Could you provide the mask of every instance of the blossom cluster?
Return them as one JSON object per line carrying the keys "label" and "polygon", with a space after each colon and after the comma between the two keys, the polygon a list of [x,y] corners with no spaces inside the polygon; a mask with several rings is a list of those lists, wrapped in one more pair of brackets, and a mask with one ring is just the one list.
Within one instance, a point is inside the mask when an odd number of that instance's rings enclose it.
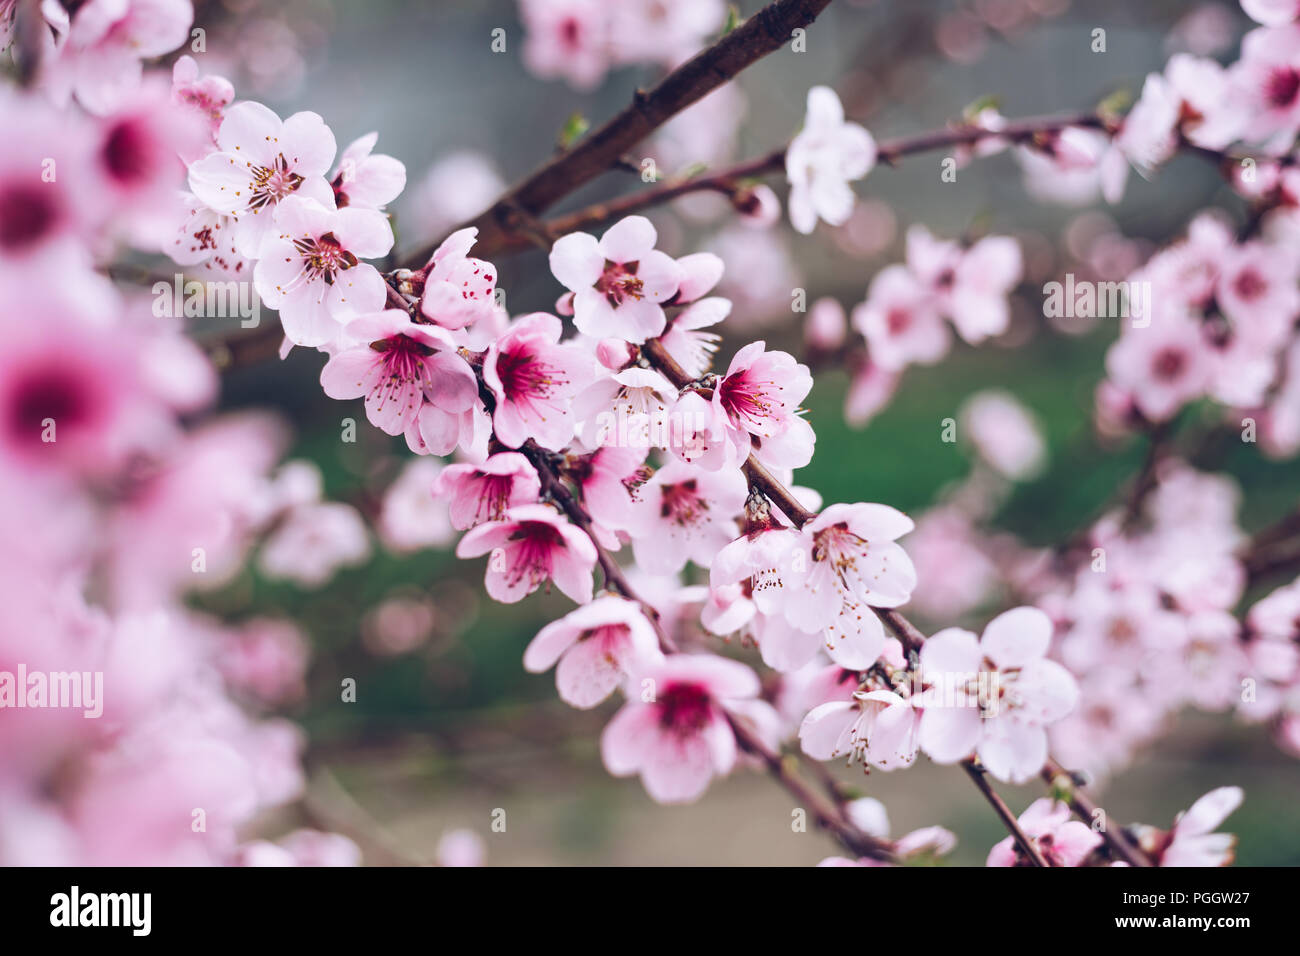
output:
{"label": "blossom cluster", "polygon": [[[174,85],[141,69],[141,61],[172,51],[189,36],[190,3],[89,3],[68,14],[58,3],[40,5],[51,29],[35,91],[0,90],[0,119],[7,141],[0,170],[0,482],[7,505],[0,512],[4,612],[0,637],[0,860],[7,864],[146,865],[358,863],[359,849],[348,837],[302,829],[278,843],[249,839],[249,828],[260,813],[302,797],[302,730],[279,714],[304,697],[307,639],[289,619],[261,616],[231,623],[193,609],[188,598],[231,579],[263,539],[267,571],[299,569],[299,549],[287,564],[275,556],[295,522],[315,523],[303,510],[319,506],[319,474],[301,461],[275,471],[288,437],[277,419],[252,412],[188,424],[214,404],[217,372],[177,320],[156,316],[147,298],[109,282],[103,268],[125,250],[158,253],[176,232],[185,164],[205,151],[212,119],[231,95],[221,80],[196,80],[191,59],[178,60]],[[0,23],[10,29],[15,5],[3,4]]]}
{"label": "blossom cluster", "polygon": [[[74,9],[42,3],[47,47],[32,91],[0,93],[0,116],[15,145],[0,160],[0,484],[4,496],[0,673],[100,673],[108,689],[98,721],[28,700],[5,713],[0,748],[0,858],[7,862],[305,864],[358,862],[360,850],[345,836],[299,830],[275,844],[248,835],[258,813],[302,796],[301,731],[276,713],[304,697],[309,644],[291,621],[264,617],[233,623],[194,610],[187,599],[254,566],[261,575],[315,587],[370,556],[371,534],[357,507],[326,500],[314,465],[280,461],[286,442],[278,422],[249,414],[190,424],[216,401],[216,370],[184,331],[106,277],[120,253],[162,254],[199,277],[249,283],[279,317],[283,346],[321,352],[320,389],[333,400],[361,400],[368,422],[413,455],[384,499],[376,531],[394,552],[455,543],[459,558],[486,558],[484,590],[502,604],[554,589],[576,606],[540,628],[522,655],[526,671],[553,674],[560,699],[583,711],[619,699],[601,735],[600,756],[611,775],[637,776],[656,802],[689,803],[740,765],[781,763],[781,748],[888,772],[928,759],[1016,785],[1044,776],[1053,788],[988,855],[989,865],[1123,863],[1109,839],[1077,820],[1053,760],[1102,779],[1127,764],[1187,705],[1270,725],[1283,747],[1300,754],[1300,582],[1277,588],[1237,615],[1254,581],[1232,480],[1156,454],[1131,499],[1052,552],[989,530],[1012,485],[1041,473],[1047,446],[1032,413],[1001,391],[972,395],[954,423],[978,466],[918,521],[885,503],[829,502],[796,482],[818,447],[805,407],[815,385],[811,360],[751,339],[717,359],[750,304],[731,293],[737,270],[712,251],[685,252],[643,215],[618,216],[597,234],[539,228],[556,302],[552,310],[511,315],[473,225],[452,230],[419,267],[393,268],[390,206],[406,188],[406,167],[367,134],[340,151],[325,118],[308,111],[282,117],[180,55],[167,81],[142,63],[179,50],[193,22],[189,0],[93,0]],[[1149,177],[1187,143],[1252,171],[1229,175],[1259,214],[1239,233],[1210,213],[1131,271],[1128,286],[1150,288],[1152,309],[1125,326],[1107,354],[1095,415],[1101,432],[1157,434],[1203,397],[1258,425],[1263,449],[1280,458],[1300,452],[1300,262],[1294,247],[1300,192],[1292,156],[1300,121],[1300,35],[1281,5],[1255,0],[1244,7],[1262,22],[1230,67],[1182,53],[1149,79],[1131,112],[1022,137],[992,108],[970,117],[954,158],[966,162],[1015,145],[1031,195],[1070,202],[1119,197],[1131,166]],[[857,307],[815,302],[805,331],[812,355],[838,355],[851,327],[862,337],[848,411],[863,421],[890,400],[904,370],[1006,335],[1026,265],[1019,241],[1003,234],[951,242],[916,224],[906,232],[905,260],[878,270]],[[678,64],[724,24],[722,3],[523,0],[528,68],[587,88],[624,63]],[[811,89],[803,126],[780,155],[794,231],[849,224],[880,147],[827,86]],[[1205,795],[1167,829],[1129,828],[1131,844],[1154,863],[1223,865],[1233,838],[1213,832],[1243,798],[1226,786]],[[841,826],[900,860],[948,853],[956,837],[934,826],[891,840],[885,807],[869,798],[837,802]],[[767,186],[727,184],[730,201],[760,236],[780,220],[780,201]],[[909,604],[944,626],[922,635],[898,612]],[[451,835],[447,859],[478,860],[473,839]],[[0,3],[0,26],[10,30],[15,5]],[[1226,151],[1258,144],[1259,159]]]}

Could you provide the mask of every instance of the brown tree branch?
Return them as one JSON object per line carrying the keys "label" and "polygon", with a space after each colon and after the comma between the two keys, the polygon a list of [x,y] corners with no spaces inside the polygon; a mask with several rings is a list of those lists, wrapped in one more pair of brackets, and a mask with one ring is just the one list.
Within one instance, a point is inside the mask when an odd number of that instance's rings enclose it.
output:
{"label": "brown tree branch", "polygon": [[[758,489],[799,528],[817,515],[800,505],[787,488],[777,480],[751,454],[743,467],[752,487]],[[988,784],[983,772],[972,759],[963,762],[964,769],[996,811],[1029,859],[1043,867],[1047,863],[1024,835],[1015,817]],[[675,386],[682,389],[694,381],[671,356],[658,339],[647,341],[641,348],[642,357],[661,372]],[[926,636],[895,609],[871,608],[899,639],[908,651],[918,653]],[[1129,846],[1122,836],[1106,832],[1105,838],[1122,858],[1134,865],[1150,865],[1141,852]],[[1092,808],[1086,798],[1075,790],[1072,798],[1090,814]],[[1050,784],[1055,774],[1048,769],[1060,767],[1050,760],[1043,770],[1044,777]],[[702,395],[711,394],[710,388],[699,388]],[[760,482],[753,481],[756,474]]]}
{"label": "brown tree branch", "polygon": [[994,810],[996,814],[1007,828],[1022,852],[1033,865],[1039,867],[1048,867],[1049,863],[1042,855],[1036,845],[1024,832],[1015,816],[992,787],[986,777],[986,772],[973,757],[961,762],[961,766]]}
{"label": "brown tree branch", "polygon": [[[555,237],[596,226],[670,201],[692,192],[712,191],[734,194],[743,181],[777,173],[784,169],[787,144],[767,154],[742,161],[719,170],[660,184],[614,199],[596,203],[577,211],[546,221],[547,231]],[[892,166],[906,156],[994,139],[1004,139],[1013,143],[1025,143],[1071,126],[1097,127],[1103,124],[1102,119],[1091,112],[1025,118],[1009,124],[1002,130],[995,131],[965,123],[881,142],[878,147],[878,162]],[[528,237],[517,231],[504,230],[487,236],[481,231],[476,248],[477,254],[488,255],[519,251],[529,246]]]}
{"label": "brown tree branch", "polygon": [[[1062,788],[1067,790],[1069,806],[1079,818],[1091,826],[1095,819],[1096,805],[1076,784],[1072,775],[1053,759],[1049,758],[1048,762],[1041,770],[1040,774],[1045,783],[1054,788],[1059,787],[1058,778],[1065,777],[1069,784]],[[1104,840],[1116,857],[1134,867],[1151,867],[1152,863],[1145,853],[1131,844],[1122,832],[1112,829],[1108,824],[1101,831]]]}
{"label": "brown tree branch", "polygon": [[[559,154],[517,184],[478,217],[458,228],[472,226],[478,229],[478,254],[496,250],[512,229],[512,220],[521,212],[534,217],[618,163],[625,153],[672,117],[739,74],[745,68],[789,42],[794,29],[808,26],[831,0],[776,0],[670,73],[649,92],[638,90],[631,104],[598,129],[587,134],[571,148]],[[411,255],[406,265],[410,268],[422,267],[437,244]]]}

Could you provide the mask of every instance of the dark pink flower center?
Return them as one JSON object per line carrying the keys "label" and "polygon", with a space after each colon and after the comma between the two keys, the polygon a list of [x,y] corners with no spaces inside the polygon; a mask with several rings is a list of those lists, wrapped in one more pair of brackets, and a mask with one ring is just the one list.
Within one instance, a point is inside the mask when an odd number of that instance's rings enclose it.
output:
{"label": "dark pink flower center", "polygon": [[308,281],[322,277],[327,284],[333,284],[336,275],[340,272],[356,266],[358,261],[356,256],[344,249],[332,233],[327,233],[317,238],[300,238],[293,241],[294,246],[304,259],[304,267]]}
{"label": "dark pink flower center", "polygon": [[479,497],[479,507],[475,515],[481,515],[484,520],[499,520],[508,506],[514,479],[511,475],[484,475],[480,478]]}
{"label": "dark pink flower center", "polygon": [[699,495],[697,480],[691,479],[687,481],[662,487],[661,517],[680,525],[687,526],[692,525],[702,519],[709,509],[708,502]]}
{"label": "dark pink flower center", "polygon": [[604,271],[594,287],[606,297],[611,307],[618,308],[627,298],[643,299],[643,281],[636,276],[640,262],[618,263],[606,261]]}
{"label": "dark pink flower center", "polygon": [[1252,268],[1246,268],[1239,273],[1234,283],[1234,289],[1241,298],[1248,300],[1254,299],[1262,295],[1268,288],[1267,283],[1259,273]]}
{"label": "dark pink flower center", "polygon": [[94,417],[95,405],[84,383],[73,370],[54,365],[30,367],[22,377],[11,386],[5,411],[9,434],[17,442],[26,443],[40,440],[48,419],[54,422],[56,441],[61,434],[85,425]]}
{"label": "dark pink flower center", "polygon": [[895,335],[900,334],[906,330],[911,324],[911,314],[908,310],[901,308],[892,308],[887,312],[886,319],[886,325],[889,332]]}
{"label": "dark pink flower center", "polygon": [[1187,363],[1187,356],[1182,350],[1171,348],[1165,348],[1156,353],[1152,363],[1152,371],[1156,378],[1165,381],[1172,381],[1178,379],[1186,367]]}
{"label": "dark pink flower center", "polygon": [[36,244],[55,227],[60,217],[59,207],[50,192],[52,185],[42,186],[30,183],[10,183],[0,191],[0,249],[16,252]]}
{"label": "dark pink flower center", "polygon": [[658,694],[659,723],[662,728],[682,737],[693,736],[705,728],[709,722],[712,710],[712,697],[704,688],[695,684],[672,684]]}
{"label": "dark pink flower center", "polygon": [[1300,90],[1300,73],[1295,68],[1287,66],[1277,68],[1271,71],[1265,84],[1265,97],[1270,106],[1274,108],[1287,108],[1295,101],[1297,94]]}
{"label": "dark pink flower center", "polygon": [[546,364],[539,355],[524,345],[517,343],[514,348],[503,351],[497,357],[496,370],[507,400],[515,402],[532,398],[546,398],[558,386],[568,384],[559,370]]}
{"label": "dark pink flower center", "polygon": [[556,551],[564,547],[564,541],[559,531],[547,522],[523,521],[510,536],[510,540],[515,543],[512,556],[513,560],[509,570],[512,585],[527,577],[535,586],[550,576],[552,557]]}
{"label": "dark pink flower center", "polygon": [[251,192],[248,208],[259,209],[269,204],[277,203],[286,196],[297,190],[303,181],[303,177],[291,171],[283,154],[278,154],[270,166],[253,166],[250,171],[252,175]]}
{"label": "dark pink flower center", "polygon": [[733,421],[746,421],[756,424],[772,417],[773,407],[784,408],[784,403],[774,396],[781,391],[781,387],[771,380],[757,379],[750,369],[724,379],[719,387],[722,404]]}
{"label": "dark pink flower center", "polygon": [[133,186],[146,182],[155,175],[155,158],[150,147],[150,139],[139,123],[132,120],[123,120],[113,125],[105,139],[101,151],[101,158],[111,177],[124,185]]}

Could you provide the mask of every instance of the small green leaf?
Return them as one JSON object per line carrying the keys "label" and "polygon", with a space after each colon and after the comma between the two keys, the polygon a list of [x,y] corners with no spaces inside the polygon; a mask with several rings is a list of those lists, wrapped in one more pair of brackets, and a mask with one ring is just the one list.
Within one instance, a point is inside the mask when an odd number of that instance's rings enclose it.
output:
{"label": "small green leaf", "polygon": [[575,111],[565,123],[561,131],[559,139],[560,146],[567,149],[590,129],[590,122],[579,112]]}
{"label": "small green leaf", "polygon": [[1127,109],[1133,102],[1132,92],[1125,87],[1112,93],[1099,102],[1097,106],[1097,113],[1104,117],[1117,117]]}
{"label": "small green leaf", "polygon": [[1001,103],[1001,98],[994,94],[985,94],[965,107],[962,112],[963,119],[972,123],[982,111],[992,108],[1000,111]]}
{"label": "small green leaf", "polygon": [[728,4],[727,17],[720,35],[725,36],[734,30],[742,21],[738,7],[734,4]]}

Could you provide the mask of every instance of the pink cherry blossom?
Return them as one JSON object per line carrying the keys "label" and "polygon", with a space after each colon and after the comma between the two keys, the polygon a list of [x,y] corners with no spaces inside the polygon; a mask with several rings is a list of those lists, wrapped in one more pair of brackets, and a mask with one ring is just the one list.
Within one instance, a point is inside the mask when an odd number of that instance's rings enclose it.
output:
{"label": "pink cherry blossom", "polygon": [[167,54],[178,48],[188,39],[194,13],[190,0],[90,0],[76,8],[54,69],[56,74],[56,89],[73,91],[82,105],[91,112],[103,114],[115,109],[140,85],[143,61]]}
{"label": "pink cherry blossom", "polygon": [[483,378],[496,400],[493,421],[497,436],[506,447],[517,448],[530,438],[544,447],[558,450],[568,444],[573,435],[572,398],[591,381],[594,365],[586,356],[569,346],[560,344],[561,325],[557,317],[544,313],[534,313],[518,319],[489,349],[483,365]]}
{"label": "pink cherry blossom", "polygon": [[488,594],[502,603],[516,603],[549,580],[574,601],[581,604],[591,601],[596,550],[590,538],[547,505],[531,504],[509,508],[501,519],[476,526],[463,537],[456,550],[457,557],[473,557],[491,552],[485,581]]}
{"label": "pink cherry blossom", "polygon": [[867,299],[853,309],[852,324],[867,339],[873,363],[881,369],[896,371],[911,363],[930,365],[940,360],[950,348],[951,336],[938,311],[938,304],[926,286],[904,265],[890,265],[873,277]]}
{"label": "pink cherry blossom", "polygon": [[447,329],[458,330],[487,318],[495,309],[496,269],[489,263],[467,255],[477,236],[477,228],[468,228],[456,231],[440,244],[429,259],[420,306],[421,315]]}
{"label": "pink cherry blossom", "polygon": [[829,760],[844,757],[887,771],[911,766],[917,752],[917,712],[908,700],[889,690],[872,690],[855,693],[853,701],[825,703],[814,709],[806,716],[800,728],[799,737],[803,751],[814,759]]}
{"label": "pink cherry blossom", "polygon": [[275,233],[273,218],[279,202],[292,195],[313,199],[330,209],[334,206],[333,191],[325,177],[337,151],[334,136],[317,113],[299,112],[282,121],[273,111],[259,103],[247,101],[228,107],[217,136],[218,150],[189,166],[190,190],[216,212],[233,216],[236,247],[241,254],[255,259],[262,255],[262,243]]}
{"label": "pink cherry blossom", "polygon": [[[1079,690],[1073,677],[1060,665],[1044,657],[1052,636],[1052,621],[1038,608],[1022,607],[1000,614],[987,625],[982,638],[962,629],[949,628],[932,635],[921,648],[921,674],[928,692],[917,704],[923,708],[919,730],[920,747],[937,763],[953,763],[975,753],[997,779],[1021,784],[1038,773],[1048,757],[1046,727],[1065,716],[1075,706]],[[955,687],[959,692],[985,674],[987,693],[979,702],[934,691]]]}
{"label": "pink cherry blossom", "polygon": [[632,675],[663,660],[655,633],[639,606],[628,600],[612,595],[603,595],[543,628],[529,645],[524,654],[524,668],[533,673],[543,672],[556,665],[556,683],[561,699],[579,709],[589,709],[603,701]]}
{"label": "pink cherry blossom", "polygon": [[1003,476],[1014,481],[1023,481],[1034,477],[1044,465],[1046,450],[1039,423],[1029,410],[1008,393],[994,390],[985,390],[969,397],[959,411],[961,434],[970,441],[982,459]]}
{"label": "pink cherry blossom", "polygon": [[1294,139],[1300,127],[1300,24],[1289,23],[1279,26],[1258,28],[1247,35],[1242,42],[1240,59],[1233,68],[1233,83],[1248,120],[1244,136],[1253,141],[1264,141],[1271,147],[1283,149]]}
{"label": "pink cherry blossom", "polygon": [[[81,177],[88,177],[93,166],[93,127],[79,117],[51,115],[37,100],[18,97],[6,91],[0,94],[8,141],[0,157],[0,272],[14,263],[25,264],[44,255],[75,256],[80,252],[76,236],[109,214],[105,197],[88,195],[71,187]],[[46,160],[54,160],[57,177],[48,183],[39,174]]]}
{"label": "pink cherry blossom", "polygon": [[1104,132],[1072,126],[1040,141],[1033,147],[1023,146],[1017,148],[1016,155],[1024,173],[1026,191],[1036,200],[1071,206],[1082,206],[1090,204],[1100,197],[1111,203],[1116,203],[1122,198],[1129,168],[1128,160]]}
{"label": "pink cherry blossom", "polygon": [[1235,246],[1221,264],[1214,297],[1225,316],[1232,322],[1234,331],[1248,343],[1271,349],[1286,340],[1300,311],[1300,263],[1290,251],[1262,241],[1255,240]]}
{"label": "pink cherry blossom", "polygon": [[1228,865],[1232,862],[1237,841],[1235,835],[1212,832],[1243,802],[1244,793],[1240,787],[1226,786],[1211,791],[1200,798],[1186,811],[1179,814],[1170,830],[1166,833],[1147,831],[1141,838],[1142,846],[1158,860],[1160,866],[1189,867],[1216,867]]}
{"label": "pink cherry blossom", "polygon": [[440,462],[430,458],[421,457],[408,462],[386,491],[376,529],[387,547],[400,553],[449,544],[453,537],[453,526],[450,520],[446,497],[432,493],[444,469]]}
{"label": "pink cherry blossom", "polygon": [[1153,322],[1149,328],[1130,328],[1107,353],[1106,366],[1111,382],[1131,393],[1138,409],[1152,421],[1163,421],[1175,414],[1182,405],[1202,395],[1208,383],[1211,366],[1200,329],[1188,320],[1171,319],[1163,322]]}
{"label": "pink cherry blossom", "polygon": [[365,523],[355,508],[338,502],[323,502],[305,505],[292,510],[263,546],[259,561],[260,568],[267,577],[289,579],[309,588],[319,587],[329,581],[339,569],[363,563],[370,556],[370,545]]}
{"label": "pink cherry blossom", "polygon": [[649,795],[659,803],[686,803],[699,799],[713,777],[728,774],[737,760],[736,740],[727,719],[726,703],[757,697],[759,681],[751,669],[738,662],[708,655],[672,655],[659,664],[643,667],[629,685],[632,696],[606,727],[600,742],[605,767],[616,776],[639,774]]}
{"label": "pink cherry blossom", "polygon": [[639,565],[652,573],[668,574],[680,570],[689,559],[706,568],[718,550],[736,536],[735,516],[741,512],[747,493],[746,482],[739,472],[731,469],[712,472],[681,462],[673,461],[660,468],[639,490],[633,542],[633,549]]}
{"label": "pink cherry blossom", "polygon": [[837,95],[829,87],[817,86],[808,91],[807,112],[803,129],[791,142],[786,152],[786,172],[790,184],[789,209],[792,226],[801,233],[811,234],[819,218],[831,225],[844,225],[853,210],[854,195],[849,183],[867,175],[876,162],[876,144],[870,133],[858,124],[845,121],[843,108]]}
{"label": "pink cherry blossom", "polygon": [[392,156],[372,153],[378,139],[378,133],[371,132],[352,142],[341,154],[337,167],[330,177],[337,208],[354,207],[381,209],[398,196],[406,186],[406,167]]}
{"label": "pink cherry blossom", "polygon": [[147,83],[122,101],[120,107],[101,118],[94,152],[96,187],[103,192],[101,201],[113,212],[119,231],[145,248],[156,248],[169,236],[175,193],[184,183],[184,167],[177,155],[190,153],[205,135],[199,119],[183,107],[172,102],[168,90],[160,83]]}
{"label": "pink cherry blossom", "polygon": [[722,322],[731,312],[732,304],[729,300],[716,296],[710,296],[693,302],[671,319],[660,338],[661,344],[688,375],[697,378],[704,375],[710,367],[721,337],[717,332],[703,331]]}
{"label": "pink cherry blossom", "polygon": [[272,619],[251,620],[224,641],[220,661],[223,677],[233,689],[250,695],[266,707],[296,702],[305,694],[304,678],[310,650],[306,637],[291,621]]}
{"label": "pink cherry blossom", "polygon": [[521,0],[519,12],[527,33],[523,52],[524,62],[533,74],[544,79],[562,77],[578,90],[591,90],[602,80],[610,64],[611,52],[609,41],[609,11],[597,0]]}
{"label": "pink cherry blossom", "polygon": [[297,345],[318,346],[334,343],[347,317],[383,310],[386,296],[383,279],[373,265],[358,260],[382,256],[392,248],[393,234],[385,216],[376,210],[353,207],[335,210],[303,196],[289,195],[276,206],[274,217],[277,234],[265,237],[254,273],[255,286],[265,305],[278,310],[287,337]]}
{"label": "pink cherry blossom", "polygon": [[186,158],[199,159],[215,146],[225,109],[234,100],[235,92],[231,82],[222,76],[211,75],[200,77],[197,62],[189,54],[176,59],[172,73],[172,96],[174,100],[196,111],[206,122],[210,133],[209,142],[199,155]]}
{"label": "pink cherry blossom", "polygon": [[1240,109],[1231,74],[1213,59],[1185,54],[1175,54],[1166,64],[1165,75],[1178,101],[1178,131],[1192,142],[1213,149],[1221,149],[1239,138],[1247,115]]}
{"label": "pink cherry blossom", "polygon": [[804,326],[804,343],[811,349],[830,352],[840,347],[846,338],[847,322],[844,308],[835,298],[823,297],[814,302],[809,310]]}
{"label": "pink cherry blossom", "polygon": [[662,447],[667,444],[665,433],[674,424],[666,413],[677,397],[677,390],[657,371],[638,367],[629,367],[611,375],[602,375],[576,397],[573,405],[577,424],[577,429],[585,444],[601,447],[618,445],[637,448]]}
{"label": "pink cherry blossom", "polygon": [[450,518],[452,526],[460,530],[466,530],[482,522],[500,520],[509,508],[537,501],[540,493],[540,483],[535,469],[523,455],[513,452],[502,452],[492,455],[480,464],[460,463],[449,465],[441,471],[431,490],[433,496],[450,500]]}
{"label": "pink cherry blossom", "polygon": [[600,526],[612,530],[629,530],[635,528],[640,520],[640,507],[642,487],[651,476],[651,470],[645,463],[645,448],[611,446],[602,447],[574,462],[571,472],[581,488],[583,500],[593,518]]}
{"label": "pink cherry blossom", "polygon": [[[321,370],[321,385],[328,396],[342,400],[365,396],[366,412],[370,422],[392,436],[410,430],[427,405],[452,420],[454,429],[459,427],[459,416],[471,408],[477,399],[477,379],[444,330],[431,326],[414,324],[402,310],[389,310],[356,318],[346,326],[346,333],[353,344],[339,351]],[[449,441],[432,452],[445,455],[457,444],[458,430]]]}
{"label": "pink cherry blossom", "polygon": [[933,290],[939,310],[950,318],[961,337],[973,345],[1007,330],[1010,315],[1006,298],[1019,281],[1023,270],[1022,254],[1018,243],[1012,238],[1001,236],[985,236],[964,251],[954,243],[935,239],[923,225],[909,229],[907,240],[907,265]]}
{"label": "pink cherry blossom", "polygon": [[726,428],[728,440],[735,446],[737,459],[743,460],[752,450],[761,461],[774,467],[797,468],[804,466],[812,457],[815,435],[805,420],[798,415],[799,406],[811,389],[812,379],[807,367],[785,352],[767,352],[763,341],[749,344],[736,353],[726,373],[715,387],[712,403],[716,417]]}
{"label": "pink cherry blossom", "polygon": [[886,647],[883,626],[870,607],[894,607],[905,604],[917,582],[912,562],[896,540],[914,527],[911,519],[896,510],[881,504],[831,504],[803,528],[801,533],[802,571],[787,587],[783,610],[789,624],[810,633],[821,632],[830,658],[842,667],[861,670],[871,666]]}
{"label": "pink cherry blossom", "polygon": [[1116,145],[1138,170],[1148,175],[1172,156],[1178,144],[1176,128],[1180,117],[1181,98],[1162,74],[1152,73],[1147,76],[1139,98],[1125,118],[1120,131],[1115,140]]}
{"label": "pink cherry blossom", "polygon": [[887,370],[875,363],[869,361],[861,364],[855,372],[845,402],[844,415],[847,422],[855,427],[862,428],[890,403],[899,383],[900,377],[896,371]]}
{"label": "pink cherry blossom", "polygon": [[[1018,818],[1021,829],[1051,866],[1080,866],[1092,851],[1103,842],[1103,836],[1082,822],[1070,819],[1071,813],[1069,806],[1061,802],[1041,797],[1032,803]],[[986,865],[993,867],[1027,866],[1031,864],[1016,843],[1014,837],[1008,836],[993,847],[988,856]]]}
{"label": "pink cherry blossom", "polygon": [[649,220],[641,216],[629,216],[609,228],[599,241],[592,235],[580,232],[570,233],[556,241],[550,252],[550,267],[557,279],[573,293],[574,325],[585,334],[597,337],[616,337],[638,344],[657,336],[664,330],[666,319],[662,304],[677,294],[682,277],[682,270],[672,258],[654,248],[657,238],[656,230]]}

